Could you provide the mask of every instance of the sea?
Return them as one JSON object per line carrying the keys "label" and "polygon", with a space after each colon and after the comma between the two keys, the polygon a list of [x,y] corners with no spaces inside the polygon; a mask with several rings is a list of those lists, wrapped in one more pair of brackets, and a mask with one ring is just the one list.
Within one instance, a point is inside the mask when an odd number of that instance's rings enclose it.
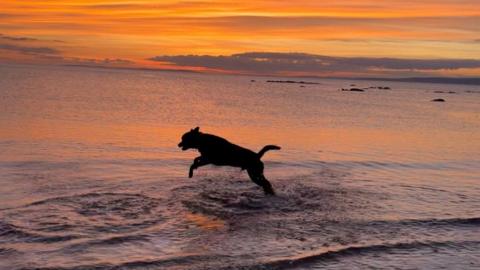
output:
{"label": "sea", "polygon": [[[43,66],[0,64],[0,270],[169,269],[480,269],[480,86],[452,84],[417,83],[318,78],[290,78],[69,66]],[[194,150],[183,151],[177,146],[183,133],[198,126],[202,132],[220,136],[256,152],[268,144],[280,145],[282,150],[267,152],[263,157],[266,178],[272,183],[277,196],[266,196],[240,168],[207,166],[195,170],[193,178],[188,178],[188,168],[198,153]],[[341,91],[358,87],[365,91]],[[431,102],[440,98],[446,102]]]}

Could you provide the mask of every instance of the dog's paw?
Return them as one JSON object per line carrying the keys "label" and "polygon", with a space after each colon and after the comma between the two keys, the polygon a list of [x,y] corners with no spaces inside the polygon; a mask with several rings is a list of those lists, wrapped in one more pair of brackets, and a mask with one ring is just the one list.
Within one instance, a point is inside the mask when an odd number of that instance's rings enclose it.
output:
{"label": "dog's paw", "polygon": [[192,178],[193,176],[193,171],[191,171],[193,170],[189,171],[189,178]]}
{"label": "dog's paw", "polygon": [[271,196],[275,196],[276,195],[275,192],[271,186],[266,186],[265,188],[264,186],[264,191],[265,195]]}

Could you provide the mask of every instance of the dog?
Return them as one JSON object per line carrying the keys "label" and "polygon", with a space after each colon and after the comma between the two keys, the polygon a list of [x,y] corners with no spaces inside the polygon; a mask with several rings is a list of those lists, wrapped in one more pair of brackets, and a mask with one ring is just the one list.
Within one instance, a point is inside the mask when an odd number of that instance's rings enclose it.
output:
{"label": "dog", "polygon": [[257,153],[232,143],[223,138],[209,134],[200,132],[200,128],[196,127],[183,135],[181,141],[178,145],[183,151],[190,149],[197,149],[201,155],[195,158],[189,170],[189,178],[193,177],[193,171],[202,166],[210,164],[221,166],[228,166],[239,167],[243,170],[246,169],[251,180],[256,184],[262,187],[266,195],[274,195],[275,193],[270,183],[265,177],[263,173],[264,165],[261,159],[265,152],[272,150],[277,150],[282,149],[278,146],[274,145],[266,145]]}

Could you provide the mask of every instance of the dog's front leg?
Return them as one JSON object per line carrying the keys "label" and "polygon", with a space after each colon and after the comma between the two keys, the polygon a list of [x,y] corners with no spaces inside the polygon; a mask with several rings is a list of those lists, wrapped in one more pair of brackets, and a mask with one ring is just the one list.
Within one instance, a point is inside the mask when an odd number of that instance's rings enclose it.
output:
{"label": "dog's front leg", "polygon": [[193,171],[199,167],[202,166],[209,164],[209,163],[204,157],[200,156],[196,158],[195,158],[193,163],[190,167],[189,174],[189,178],[192,178],[193,176]]}

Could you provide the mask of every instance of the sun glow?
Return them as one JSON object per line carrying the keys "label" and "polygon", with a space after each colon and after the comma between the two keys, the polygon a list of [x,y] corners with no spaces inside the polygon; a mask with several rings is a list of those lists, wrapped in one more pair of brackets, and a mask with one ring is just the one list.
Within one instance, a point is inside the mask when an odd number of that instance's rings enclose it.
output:
{"label": "sun glow", "polygon": [[[331,4],[315,1],[298,1],[294,3],[264,0],[260,1],[113,1],[91,1],[87,0],[69,1],[22,1],[5,0],[0,3],[0,60],[18,62],[60,63],[101,63],[120,66],[136,66],[165,68],[165,64],[146,60],[157,55],[225,55],[253,51],[276,52],[294,52],[338,56],[387,57],[406,58],[445,58],[480,59],[480,44],[478,39],[480,20],[480,11],[477,1],[424,0],[418,1],[391,1],[380,3],[368,0],[357,1],[341,0]],[[111,62],[104,59],[118,59],[122,61]],[[50,48],[53,50],[39,50],[34,48]]]}

